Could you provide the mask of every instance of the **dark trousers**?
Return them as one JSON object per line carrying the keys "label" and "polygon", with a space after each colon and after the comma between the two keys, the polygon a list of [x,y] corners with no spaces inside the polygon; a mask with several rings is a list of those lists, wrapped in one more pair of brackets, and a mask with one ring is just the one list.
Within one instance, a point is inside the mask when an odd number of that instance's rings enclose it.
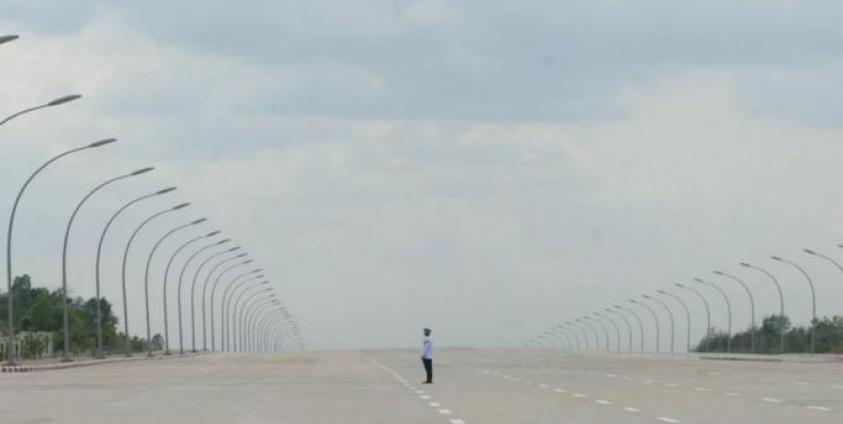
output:
{"label": "dark trousers", "polygon": [[428,383],[432,383],[433,377],[433,363],[432,359],[428,359],[422,358],[422,360],[426,373],[426,382]]}

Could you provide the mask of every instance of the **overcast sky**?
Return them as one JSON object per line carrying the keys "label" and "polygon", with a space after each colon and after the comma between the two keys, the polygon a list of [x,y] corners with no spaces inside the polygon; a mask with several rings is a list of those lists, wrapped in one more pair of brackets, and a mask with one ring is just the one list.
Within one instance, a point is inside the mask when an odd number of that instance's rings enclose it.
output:
{"label": "overcast sky", "polygon": [[[59,286],[62,231],[75,203],[99,181],[149,164],[158,167],[155,173],[116,185],[96,195],[82,211],[71,235],[69,284],[74,295],[93,296],[94,244],[105,220],[125,201],[169,185],[179,185],[178,193],[140,205],[119,220],[106,242],[103,292],[122,314],[119,284],[121,252],[133,227],[149,214],[187,199],[194,206],[161,220],[142,233],[129,263],[130,332],[143,334],[142,270],[151,245],[167,229],[202,216],[211,219],[201,231],[220,229],[247,249],[279,289],[312,348],[414,346],[424,325],[432,327],[440,345],[519,345],[545,327],[699,275],[719,282],[734,299],[736,329],[749,325],[748,301],[738,285],[710,274],[716,268],[743,276],[756,293],[759,318],[777,310],[777,293],[764,277],[738,267],[740,260],[761,264],[781,278],[790,316],[801,325],[810,319],[810,295],[799,273],[766,258],[774,253],[803,263],[817,282],[819,314],[843,313],[843,274],[799,250],[806,246],[843,258],[843,200],[840,196],[843,100],[842,4],[838,1],[729,0],[717,1],[493,1],[467,0],[147,1],[143,2],[3,0],[0,33],[20,33],[20,41],[0,46],[0,117],[67,93],[83,93],[84,100],[23,117],[0,128],[0,211],[7,211],[24,177],[54,153],[108,136],[121,142],[59,162],[36,180],[22,204],[15,234],[15,274],[30,273],[39,286]],[[196,231],[172,239],[153,263],[153,332],[163,332],[161,278],[168,254]],[[703,305],[683,293],[693,309],[694,337],[703,334]],[[725,327],[725,309],[715,293],[703,288],[712,303],[715,326]]]}

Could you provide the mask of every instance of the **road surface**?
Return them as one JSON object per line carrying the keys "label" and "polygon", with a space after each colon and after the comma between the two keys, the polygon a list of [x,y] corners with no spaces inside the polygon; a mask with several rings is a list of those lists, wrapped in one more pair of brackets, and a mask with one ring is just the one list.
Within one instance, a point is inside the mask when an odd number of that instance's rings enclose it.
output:
{"label": "road surface", "polygon": [[797,423],[804,424],[843,423],[843,362],[815,361],[755,362],[603,355],[589,356],[530,350],[439,349],[436,356],[435,385],[421,385],[423,372],[417,352],[400,350],[266,355],[234,355],[218,354],[179,359],[139,361],[57,371],[0,375],[0,423],[153,423],[375,423],[463,424],[542,423]]}

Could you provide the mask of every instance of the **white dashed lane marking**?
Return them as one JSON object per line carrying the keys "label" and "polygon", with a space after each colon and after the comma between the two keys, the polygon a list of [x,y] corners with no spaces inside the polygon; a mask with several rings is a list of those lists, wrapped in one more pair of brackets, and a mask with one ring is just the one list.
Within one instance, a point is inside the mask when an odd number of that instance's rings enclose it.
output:
{"label": "white dashed lane marking", "polygon": [[642,410],[637,408],[629,407],[624,407],[623,410],[627,412],[635,413],[639,413],[643,411]]}
{"label": "white dashed lane marking", "polygon": [[762,398],[762,401],[769,403],[777,404],[782,402],[783,401],[779,399],[766,397],[767,398]]}
{"label": "white dashed lane marking", "polygon": [[831,408],[820,406],[807,406],[806,409],[822,412],[827,412],[831,411]]}
{"label": "white dashed lane marking", "polygon": [[451,415],[452,413],[453,412],[448,409],[439,409],[439,411],[438,412],[443,415]]}
{"label": "white dashed lane marking", "polygon": [[611,405],[612,403],[612,402],[605,400],[599,399],[594,402],[601,405]]}
{"label": "white dashed lane marking", "polygon": [[659,421],[660,421],[668,423],[681,423],[681,421],[679,420],[668,417],[659,417],[655,418]]}
{"label": "white dashed lane marking", "polygon": [[465,422],[461,419],[450,419],[450,423],[453,424],[465,424]]}

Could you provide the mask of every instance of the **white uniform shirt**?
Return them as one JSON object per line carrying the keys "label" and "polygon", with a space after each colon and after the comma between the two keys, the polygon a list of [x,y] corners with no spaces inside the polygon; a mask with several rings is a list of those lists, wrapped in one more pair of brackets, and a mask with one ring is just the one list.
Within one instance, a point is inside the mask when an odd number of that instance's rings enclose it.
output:
{"label": "white uniform shirt", "polygon": [[432,359],[433,351],[433,343],[430,337],[425,337],[422,347],[421,352],[422,358],[427,359]]}

